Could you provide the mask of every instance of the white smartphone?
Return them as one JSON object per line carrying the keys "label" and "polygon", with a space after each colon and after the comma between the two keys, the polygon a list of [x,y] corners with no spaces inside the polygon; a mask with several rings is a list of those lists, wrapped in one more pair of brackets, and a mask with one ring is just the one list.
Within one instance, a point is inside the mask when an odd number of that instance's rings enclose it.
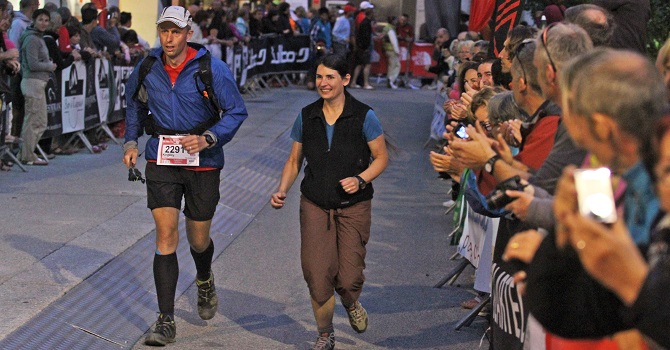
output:
{"label": "white smartphone", "polygon": [[579,210],[581,215],[592,218],[603,223],[614,223],[617,219],[616,205],[614,199],[611,178],[611,173],[609,169],[604,167],[595,169],[577,169],[574,173],[574,177],[577,194]]}

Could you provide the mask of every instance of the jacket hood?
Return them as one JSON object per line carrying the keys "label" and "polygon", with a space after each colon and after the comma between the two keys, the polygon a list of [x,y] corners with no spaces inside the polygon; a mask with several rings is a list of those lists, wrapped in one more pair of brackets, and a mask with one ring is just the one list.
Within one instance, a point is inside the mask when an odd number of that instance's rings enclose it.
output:
{"label": "jacket hood", "polygon": [[44,33],[37,30],[31,25],[21,34],[19,41],[19,46],[22,47],[24,42],[27,37],[33,35],[38,36],[41,38],[43,37]]}

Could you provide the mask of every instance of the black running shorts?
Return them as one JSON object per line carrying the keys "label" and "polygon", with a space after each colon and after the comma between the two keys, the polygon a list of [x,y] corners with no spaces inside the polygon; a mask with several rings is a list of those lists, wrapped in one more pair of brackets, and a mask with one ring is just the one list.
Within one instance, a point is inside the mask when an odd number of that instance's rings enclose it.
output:
{"label": "black running shorts", "polygon": [[182,197],[185,199],[184,213],[187,218],[196,221],[206,221],[213,218],[220,196],[219,190],[220,178],[220,169],[204,171],[198,171],[188,170],[178,166],[169,166],[157,165],[153,162],[148,162],[146,168],[148,209],[152,209],[164,207],[173,207],[181,210]]}

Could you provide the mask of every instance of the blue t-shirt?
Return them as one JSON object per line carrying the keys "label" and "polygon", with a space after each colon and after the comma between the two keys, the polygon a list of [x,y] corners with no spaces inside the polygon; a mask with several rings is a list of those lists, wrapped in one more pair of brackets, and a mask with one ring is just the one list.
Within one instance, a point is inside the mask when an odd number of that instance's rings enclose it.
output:
{"label": "blue t-shirt", "polygon": [[[383,130],[380,121],[372,109],[369,109],[366,115],[363,126],[363,135],[365,138],[366,142],[370,142],[383,134]],[[291,133],[291,138],[297,142],[302,143],[302,115],[300,112],[294,123]],[[331,146],[334,129],[334,125],[330,125],[326,123],[326,130],[329,148]]]}

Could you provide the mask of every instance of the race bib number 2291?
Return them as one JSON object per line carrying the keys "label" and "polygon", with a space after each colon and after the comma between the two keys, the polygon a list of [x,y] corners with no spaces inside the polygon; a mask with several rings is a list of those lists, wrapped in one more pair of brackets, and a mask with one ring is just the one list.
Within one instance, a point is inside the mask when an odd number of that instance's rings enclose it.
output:
{"label": "race bib number 2291", "polygon": [[199,153],[189,155],[186,149],[180,144],[180,140],[185,136],[182,135],[159,135],[159,143],[157,159],[157,165],[182,166],[199,166]]}

